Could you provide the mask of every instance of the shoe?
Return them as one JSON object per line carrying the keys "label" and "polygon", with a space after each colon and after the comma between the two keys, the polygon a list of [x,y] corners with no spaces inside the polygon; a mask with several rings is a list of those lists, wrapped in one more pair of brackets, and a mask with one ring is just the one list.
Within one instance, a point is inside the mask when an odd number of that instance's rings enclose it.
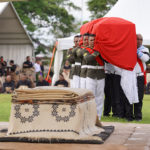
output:
{"label": "shoe", "polygon": [[103,126],[101,122],[98,117],[97,115],[95,126],[96,125],[98,127],[102,127]]}

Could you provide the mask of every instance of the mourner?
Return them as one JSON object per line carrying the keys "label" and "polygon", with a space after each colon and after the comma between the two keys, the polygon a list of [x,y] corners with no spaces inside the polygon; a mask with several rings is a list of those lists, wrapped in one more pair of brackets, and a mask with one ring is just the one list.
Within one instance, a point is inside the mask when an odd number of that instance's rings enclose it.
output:
{"label": "mourner", "polygon": [[12,80],[10,75],[9,74],[6,78],[6,80],[3,84],[3,87],[2,92],[5,93],[12,93],[15,87],[14,81]]}
{"label": "mourner", "polygon": [[106,116],[110,116],[111,110],[113,114],[112,115],[112,116],[116,116],[116,109],[114,93],[115,84],[114,83],[114,73],[115,73],[113,65],[107,62],[106,64],[105,62],[105,86],[104,90],[105,94],[104,109],[104,111],[103,115]]}
{"label": "mourner", "polygon": [[10,63],[10,74],[12,78],[13,81],[17,80],[16,79],[16,75],[15,70],[16,72],[17,65],[14,64],[14,60],[10,60],[9,65]]}
{"label": "mourner", "polygon": [[142,108],[143,102],[144,90],[144,86],[146,83],[146,63],[150,58],[149,49],[142,45],[143,41],[143,38],[141,34],[137,34],[137,58],[138,56],[137,62],[135,68],[136,73],[137,77],[138,94],[139,102],[140,103],[135,103],[133,109],[134,119],[138,121],[142,120]]}
{"label": "mourner", "polygon": [[33,65],[30,59],[30,56],[28,56],[27,55],[26,60],[23,64],[23,68],[32,68],[33,66]]}
{"label": "mourner", "polygon": [[3,56],[1,56],[0,61],[4,69],[7,67],[7,63],[4,59]]}
{"label": "mourner", "polygon": [[38,82],[37,80],[36,86],[49,86],[49,83],[45,80],[44,79],[42,75],[39,75],[38,78]]}
{"label": "mourner", "polygon": [[0,64],[0,77],[4,76],[6,73],[1,63]]}
{"label": "mourner", "polygon": [[59,78],[59,80],[55,82],[54,86],[55,84],[55,86],[64,87],[68,87],[68,83],[64,78],[63,74],[60,73]]}
{"label": "mourner", "polygon": [[32,77],[32,80],[35,81],[35,70],[33,66],[33,64],[30,59],[30,56],[28,56],[27,55],[26,60],[23,64],[23,68],[22,71],[25,75],[26,74],[27,77],[30,78]]}
{"label": "mourner", "polygon": [[20,79],[17,84],[16,88],[20,88],[21,86],[31,88],[32,87],[31,83],[32,82],[27,79],[27,75],[25,74],[21,74],[20,77]]}
{"label": "mourner", "polygon": [[35,64],[34,65],[36,76],[36,81],[38,81],[38,75],[42,75],[42,72],[40,64],[40,59],[37,59]]}

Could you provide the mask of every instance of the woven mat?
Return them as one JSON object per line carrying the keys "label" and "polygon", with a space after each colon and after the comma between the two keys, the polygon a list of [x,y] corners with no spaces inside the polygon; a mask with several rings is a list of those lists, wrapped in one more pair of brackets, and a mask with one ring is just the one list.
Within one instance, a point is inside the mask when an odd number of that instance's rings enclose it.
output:
{"label": "woven mat", "polygon": [[0,142],[21,142],[36,143],[73,143],[88,144],[103,144],[106,139],[112,134],[114,130],[114,126],[103,126],[102,129],[103,127],[104,131],[98,134],[93,135],[96,136],[97,136],[101,138],[102,140],[103,141],[91,140],[73,140],[57,139],[43,139],[45,138],[37,139],[28,138],[12,137],[6,137],[6,136],[8,129],[4,129],[0,130]]}

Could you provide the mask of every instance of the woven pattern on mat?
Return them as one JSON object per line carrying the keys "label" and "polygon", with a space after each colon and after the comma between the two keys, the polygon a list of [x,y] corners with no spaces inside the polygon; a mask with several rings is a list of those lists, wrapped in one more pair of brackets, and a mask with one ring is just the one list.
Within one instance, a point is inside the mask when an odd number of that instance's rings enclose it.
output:
{"label": "woven pattern on mat", "polygon": [[96,107],[94,99],[86,102],[78,104],[12,104],[11,114],[9,127],[8,131],[8,135],[10,136],[17,137],[18,135],[21,137],[43,138],[56,139],[76,139],[74,140],[81,139],[89,139],[102,140],[98,137],[94,136],[91,135],[105,131],[101,128],[99,128],[95,126],[96,118]]}

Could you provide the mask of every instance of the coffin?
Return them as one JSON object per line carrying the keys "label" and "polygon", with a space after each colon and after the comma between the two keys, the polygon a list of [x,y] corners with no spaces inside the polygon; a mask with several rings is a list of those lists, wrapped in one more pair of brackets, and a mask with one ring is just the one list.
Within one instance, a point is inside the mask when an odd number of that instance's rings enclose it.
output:
{"label": "coffin", "polygon": [[60,143],[103,143],[103,137],[100,135],[104,135],[105,131],[105,128],[102,128],[95,125],[97,116],[95,99],[91,91],[84,89],[59,88],[57,87],[39,87],[41,88],[29,89],[25,89],[21,90],[21,89],[16,90],[12,97],[12,102],[10,119],[9,124],[8,131],[6,136],[0,139],[0,141],[10,141],[37,142]]}

